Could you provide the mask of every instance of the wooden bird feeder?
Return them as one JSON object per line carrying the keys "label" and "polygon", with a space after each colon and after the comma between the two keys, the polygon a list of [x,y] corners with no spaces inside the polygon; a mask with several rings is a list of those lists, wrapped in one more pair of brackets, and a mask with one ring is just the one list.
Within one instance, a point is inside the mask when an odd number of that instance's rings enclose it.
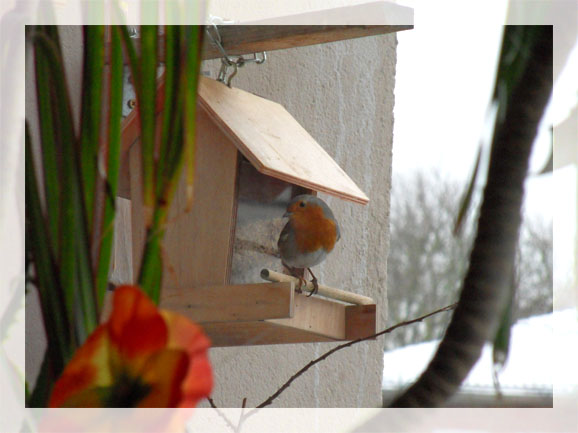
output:
{"label": "wooden bird feeder", "polygon": [[[253,242],[251,226],[255,221],[275,221],[282,223],[281,216],[288,201],[297,194],[322,192],[361,204],[368,203],[368,198],[314,139],[280,104],[201,76],[198,93],[195,190],[192,208],[186,213],[185,183],[183,178],[170,209],[163,253],[164,269],[160,306],[183,314],[202,325],[215,346],[274,344],[349,340],[375,333],[376,305],[369,299],[353,295],[353,302],[364,305],[352,305],[333,299],[296,293],[293,278],[276,278],[274,271],[269,279],[276,282],[262,282],[258,270],[240,272],[235,268],[252,261],[242,254],[236,261],[235,256],[243,242]],[[120,214],[126,213],[120,230],[126,237],[124,244],[117,246],[113,266],[118,267],[121,257],[132,257],[132,263],[140,263],[145,237],[140,159],[139,120],[135,110],[123,121],[122,140],[125,151],[119,196]],[[161,76],[158,85],[157,124],[160,129],[164,83]],[[265,236],[274,247],[282,225],[277,225]],[[120,279],[130,283],[139,272],[133,268]],[[281,271],[280,259],[269,256],[270,263]],[[382,26],[382,33],[392,32],[391,26]],[[369,26],[368,34],[376,34],[376,26]],[[301,45],[307,45],[307,38],[300,37]],[[334,28],[331,40],[336,40]],[[258,264],[260,269],[268,265]]]}

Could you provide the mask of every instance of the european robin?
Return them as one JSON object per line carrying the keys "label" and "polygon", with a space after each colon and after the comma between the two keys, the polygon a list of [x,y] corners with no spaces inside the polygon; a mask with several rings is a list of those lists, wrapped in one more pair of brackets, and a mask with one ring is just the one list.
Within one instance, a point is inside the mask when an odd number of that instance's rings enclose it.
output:
{"label": "european robin", "polygon": [[296,269],[307,269],[311,275],[314,288],[310,295],[317,292],[318,288],[317,279],[310,268],[322,262],[333,249],[340,237],[340,229],[332,211],[324,201],[312,195],[300,195],[293,198],[287,206],[286,213],[282,216],[290,218],[279,236],[278,245],[279,253],[283,264],[292,274],[304,282],[303,278],[296,274]]}

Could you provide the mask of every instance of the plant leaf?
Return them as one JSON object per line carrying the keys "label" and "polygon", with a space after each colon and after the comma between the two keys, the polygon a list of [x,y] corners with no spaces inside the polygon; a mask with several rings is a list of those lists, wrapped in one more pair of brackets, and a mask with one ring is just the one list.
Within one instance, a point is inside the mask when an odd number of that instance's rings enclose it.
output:
{"label": "plant leaf", "polygon": [[175,145],[174,140],[176,133],[175,123],[180,117],[177,110],[177,100],[182,99],[179,95],[180,41],[181,30],[180,26],[165,26],[165,57],[164,90],[163,118],[158,166],[159,179],[156,186],[156,194],[159,199],[162,196],[170,178],[170,168],[168,164],[171,153]]}
{"label": "plant leaf", "polygon": [[194,177],[195,148],[196,99],[200,61],[200,48],[202,44],[202,28],[198,26],[186,26],[182,31],[184,57],[179,75],[180,85],[183,91],[178,91],[176,97],[176,106],[173,117],[169,143],[166,158],[168,183],[164,189],[162,198],[158,201],[158,205],[155,211],[152,228],[148,231],[139,283],[148,290],[152,299],[158,304],[160,297],[160,287],[162,276],[161,242],[164,235],[168,207],[171,202],[180,179],[181,169],[184,162],[187,166],[187,200],[192,200],[192,189]]}
{"label": "plant leaf", "polygon": [[186,211],[190,210],[193,200],[196,151],[195,144],[196,122],[196,100],[199,77],[200,57],[200,49],[204,32],[200,26],[185,26],[185,45],[187,49],[186,62],[182,77],[184,81],[183,86],[185,94],[184,115],[184,159],[186,174],[186,194],[187,200],[186,207]]}
{"label": "plant leaf", "polygon": [[98,301],[99,312],[102,308],[107,286],[114,239],[115,202],[117,194],[120,165],[122,101],[123,91],[123,65],[121,36],[119,27],[111,27],[110,81],[110,91],[108,125],[108,152],[107,175],[105,182],[105,195],[103,224],[96,277],[97,303]]}
{"label": "plant leaf", "polygon": [[44,325],[48,343],[47,351],[51,356],[55,371],[61,371],[72,353],[73,330],[58,279],[57,269],[51,252],[49,234],[45,229],[45,221],[41,207],[28,127],[26,123],[25,154],[25,192],[27,228],[30,238],[27,242],[34,258],[37,282],[43,314]]}
{"label": "plant leaf", "polygon": [[[72,115],[62,58],[54,42],[42,33],[36,33],[33,39],[35,49],[46,55],[50,80],[53,85],[58,104],[54,105],[54,115],[57,119],[62,157],[62,181],[60,241],[59,266],[60,283],[63,289],[66,311],[71,314],[75,325],[75,344],[80,344],[96,326],[97,320],[96,298],[91,275],[90,250],[82,196],[80,170],[74,134]],[[47,77],[36,77],[44,85],[48,85]]]}
{"label": "plant leaf", "polygon": [[124,47],[127,54],[132,75],[132,79],[136,93],[141,88],[140,79],[140,66],[137,55],[135,47],[129,33],[127,25],[121,25],[120,29]]}
{"label": "plant leaf", "polygon": [[158,26],[145,25],[147,26],[141,26],[141,52],[140,59],[141,81],[141,89],[137,91],[138,105],[141,123],[141,135],[143,178],[143,202],[145,210],[145,226],[150,227],[152,220],[152,213],[155,206],[155,135],[156,88],[157,56]]}
{"label": "plant leaf", "polygon": [[63,370],[63,368],[58,372],[54,370],[52,364],[56,360],[50,356],[50,352],[47,350],[44,355],[38,376],[35,385],[26,402],[26,407],[31,408],[43,408],[47,407],[50,394],[55,383],[60,374]]}
{"label": "plant leaf", "polygon": [[157,306],[160,300],[160,293],[162,278],[162,270],[161,243],[165,232],[164,228],[160,228],[160,221],[167,218],[161,214],[167,210],[164,208],[157,208],[155,212],[153,226],[148,229],[146,238],[147,240],[145,245],[139,279],[139,285]]}
{"label": "plant leaf", "polygon": [[[56,102],[51,91],[52,87],[47,80],[36,80],[36,87],[39,116],[39,129],[41,138],[42,150],[42,157],[47,217],[48,223],[46,227],[49,231],[49,235],[53,254],[57,256],[59,249],[59,244],[60,196],[60,183],[58,174],[60,170],[58,158],[58,153],[56,145],[56,132],[54,128],[55,122],[52,113],[53,107]],[[47,59],[41,52],[37,52],[35,56],[35,66],[37,75],[43,77],[47,77],[48,71]]]}
{"label": "plant leaf", "polygon": [[104,64],[104,26],[92,25],[83,27],[85,46],[84,53],[82,106],[80,143],[81,169],[85,209],[86,213],[85,217],[88,225],[88,232],[92,231],[94,207],[95,188],[97,176],[97,164],[100,136],[102,93],[102,84]]}

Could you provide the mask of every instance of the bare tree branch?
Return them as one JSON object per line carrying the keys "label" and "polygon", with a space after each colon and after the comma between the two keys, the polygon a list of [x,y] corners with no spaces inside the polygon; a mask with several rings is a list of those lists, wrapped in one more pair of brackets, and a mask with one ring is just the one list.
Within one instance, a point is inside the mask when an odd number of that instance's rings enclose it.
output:
{"label": "bare tree branch", "polygon": [[233,424],[219,409],[215,404],[212,398],[207,398],[208,401],[212,408],[216,411],[220,418],[224,420],[227,425],[233,432],[238,431],[236,427]]}

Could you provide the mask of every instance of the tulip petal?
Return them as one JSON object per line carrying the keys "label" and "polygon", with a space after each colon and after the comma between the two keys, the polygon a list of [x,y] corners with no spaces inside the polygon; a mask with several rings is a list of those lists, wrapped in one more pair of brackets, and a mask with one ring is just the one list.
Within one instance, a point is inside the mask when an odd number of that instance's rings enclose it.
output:
{"label": "tulip petal", "polygon": [[189,407],[196,407],[199,401],[202,399],[210,396],[213,386],[213,382],[211,365],[209,359],[205,356],[197,356],[189,365],[189,370],[185,380],[181,385],[182,395],[180,403],[178,407],[184,408]]}
{"label": "tulip petal", "polygon": [[139,407],[177,407],[182,397],[181,385],[188,371],[189,361],[187,353],[179,350],[164,350],[152,356],[148,360],[141,374],[141,379],[151,387],[150,393],[140,402]]}
{"label": "tulip petal", "polygon": [[106,325],[101,325],[89,336],[84,345],[79,348],[71,360],[67,365],[63,373],[54,386],[49,403],[49,407],[59,407],[63,406],[74,407],[93,407],[84,405],[93,400],[95,396],[91,394],[90,398],[86,395],[81,398],[73,398],[77,394],[89,388],[105,387],[110,385],[112,381],[110,370],[108,367],[109,349]]}
{"label": "tulip petal", "polygon": [[199,400],[210,395],[213,385],[212,369],[208,357],[208,350],[210,346],[210,341],[203,332],[202,328],[189,320],[184,316],[166,311],[161,311],[162,314],[169,330],[169,334],[167,348],[180,348],[187,351],[190,360],[187,374],[181,386],[182,393],[182,398],[179,407],[195,407]]}
{"label": "tulip petal", "polygon": [[133,286],[120,286],[115,291],[113,309],[108,323],[111,341],[116,346],[123,357],[130,358],[142,357],[150,354],[165,347],[167,340],[167,328],[163,319],[155,306],[141,290]]}

